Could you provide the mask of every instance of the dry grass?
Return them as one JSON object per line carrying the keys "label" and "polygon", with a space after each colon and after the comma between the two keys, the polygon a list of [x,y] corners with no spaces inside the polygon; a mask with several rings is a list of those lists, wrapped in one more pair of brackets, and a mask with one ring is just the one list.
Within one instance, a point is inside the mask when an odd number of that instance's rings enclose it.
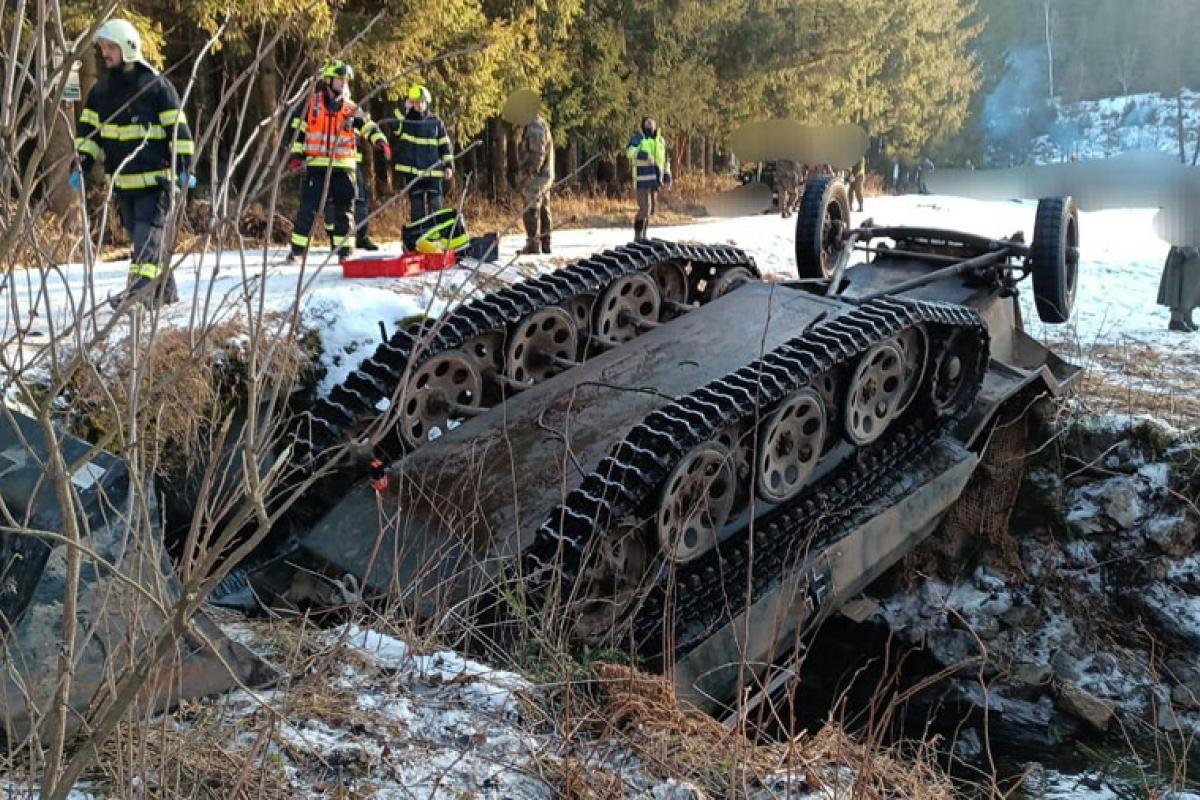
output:
{"label": "dry grass", "polygon": [[[260,733],[242,733],[255,739],[249,753],[230,748],[228,739],[234,731],[231,721],[214,707],[192,704],[160,719],[157,725],[123,724],[102,749],[94,779],[114,788],[129,787],[133,796],[152,796],[166,799],[206,797],[236,800],[284,800],[292,796],[284,779],[283,761],[268,752],[269,740]],[[123,796],[119,790],[113,796]]]}
{"label": "dry grass", "polygon": [[880,751],[862,743],[831,721],[816,734],[781,743],[754,744],[742,732],[729,729],[710,716],[679,705],[672,683],[663,677],[647,675],[625,665],[601,664],[595,669],[604,694],[596,714],[596,733],[619,740],[642,758],[647,768],[662,777],[691,782],[715,797],[745,797],[752,789],[786,778],[792,796],[802,789],[834,789],[837,795],[864,798],[917,798],[927,800],[956,796],[949,779],[936,767],[929,752],[902,755],[897,751]]}
{"label": "dry grass", "polygon": [[[132,391],[136,391],[142,414],[147,418],[146,437],[153,450],[163,455],[162,467],[182,466],[201,451],[200,435],[205,426],[220,419],[247,396],[244,385],[246,371],[244,343],[247,330],[244,321],[234,320],[210,326],[200,331],[166,327],[145,335],[145,343],[132,348],[130,338],[102,342],[90,356],[97,369],[78,371],[66,391],[71,406],[67,423],[81,436],[93,441],[126,423]],[[278,384],[292,385],[311,364],[311,357],[300,340],[275,341],[269,361],[261,365],[263,386]]]}

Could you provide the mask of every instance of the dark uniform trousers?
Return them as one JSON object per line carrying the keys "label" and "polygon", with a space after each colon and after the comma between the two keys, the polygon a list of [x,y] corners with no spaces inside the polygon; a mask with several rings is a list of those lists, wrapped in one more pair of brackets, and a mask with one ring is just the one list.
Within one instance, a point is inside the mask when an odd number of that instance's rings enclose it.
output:
{"label": "dark uniform trousers", "polygon": [[441,209],[443,204],[443,193],[440,184],[435,188],[418,185],[407,192],[410,204],[410,221],[414,222],[420,220]]}
{"label": "dark uniform trousers", "polygon": [[[327,208],[332,208],[332,235],[334,248],[353,248],[353,239],[351,235],[353,208],[356,196],[354,173],[347,169],[312,167],[306,169],[301,196],[301,205],[297,219],[297,233],[307,237],[311,237],[317,212],[323,198]],[[299,255],[304,249],[293,244],[292,253]]]}
{"label": "dark uniform trousers", "polygon": [[[359,240],[369,238],[368,228],[369,204],[361,162],[356,169],[356,192],[353,212],[355,236]],[[334,227],[334,207],[327,203],[325,210],[325,229],[332,234]]]}
{"label": "dark uniform trousers", "polygon": [[120,219],[132,242],[133,248],[130,280],[132,285],[139,287],[164,275],[158,290],[165,302],[174,302],[177,298],[175,279],[170,267],[168,254],[171,250],[166,247],[166,220],[170,207],[169,187],[155,187],[135,190],[119,190],[115,192]]}

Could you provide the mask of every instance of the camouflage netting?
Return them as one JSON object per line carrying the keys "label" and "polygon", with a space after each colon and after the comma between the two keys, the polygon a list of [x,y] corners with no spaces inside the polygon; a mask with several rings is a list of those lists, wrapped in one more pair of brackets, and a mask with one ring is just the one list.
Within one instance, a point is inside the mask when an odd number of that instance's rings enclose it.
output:
{"label": "camouflage netting", "polygon": [[979,468],[975,471],[959,499],[947,514],[936,536],[931,539],[936,545],[919,548],[910,559],[910,566],[929,567],[945,577],[952,578],[972,570],[984,550],[1001,566],[1011,569],[1014,574],[1022,574],[1019,557],[1008,531],[1009,522],[1023,478],[1028,427],[1027,418],[1023,415],[1016,419],[999,422],[992,431]]}

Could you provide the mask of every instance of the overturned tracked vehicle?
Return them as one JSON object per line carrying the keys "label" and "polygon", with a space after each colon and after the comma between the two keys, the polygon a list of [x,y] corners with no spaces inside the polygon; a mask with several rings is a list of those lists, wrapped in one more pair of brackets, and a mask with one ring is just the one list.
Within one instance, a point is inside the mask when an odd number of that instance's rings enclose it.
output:
{"label": "overturned tracked vehicle", "polygon": [[[1016,285],[1028,276],[1042,320],[1061,323],[1071,315],[1078,263],[1078,226],[1072,201],[1060,197],[1039,202],[1032,242],[914,228],[851,226],[844,186],[816,179],[805,189],[796,235],[797,281],[763,282],[752,260],[734,247],[652,242],[630,244],[473,300],[419,329],[396,333],[294,427],[293,466],[316,481],[247,571],[220,588],[220,603],[240,594],[276,601],[388,596],[434,624],[468,618],[471,630],[503,638],[521,625],[634,651],[643,664],[672,673],[682,693],[710,710],[729,706],[750,681],[771,686],[810,625],[851,597],[930,533],[973,479],[995,430],[1021,415],[1036,396],[1061,392],[1077,373],[1023,332]],[[230,685],[228,666],[242,683],[263,682],[260,664],[200,622],[180,653],[138,660],[180,589],[159,546],[153,494],[133,485],[123,464],[74,439],[65,445],[67,487],[48,480],[38,426],[13,415],[0,424],[0,500],[12,527],[0,531],[5,573],[0,611],[6,658],[40,682],[6,682],[3,706],[16,734],[44,725],[54,692],[53,671],[36,669],[61,654],[63,587],[74,581],[60,532],[73,519],[89,549],[81,567],[72,724],[134,664],[159,676],[147,684],[153,706]],[[145,575],[160,593],[138,606],[139,587],[112,575]],[[850,267],[856,249],[869,258]]]}
{"label": "overturned tracked vehicle", "polygon": [[[770,669],[795,649],[804,629],[862,589],[932,531],[968,485],[997,425],[1021,415],[1036,396],[1059,394],[1078,372],[1023,332],[1017,282],[1031,277],[1038,315],[1046,322],[1066,322],[1074,300],[1079,252],[1077,214],[1069,197],[1039,202],[1033,238],[993,239],[945,230],[851,225],[844,186],[824,179],[811,182],[802,200],[795,241],[799,281],[761,282],[752,261],[735,249],[654,242],[630,246],[476,300],[419,331],[393,337],[306,420],[300,449],[316,464],[330,447],[382,424],[386,429],[372,480],[342,470],[320,518],[293,526],[291,549],[250,576],[259,594],[294,598],[312,590],[314,573],[363,595],[388,595],[428,619],[491,620],[500,636],[515,616],[589,642],[619,644],[656,669],[671,670],[682,693],[710,709],[728,705],[751,679],[772,680]],[[850,267],[855,250],[869,258]]]}

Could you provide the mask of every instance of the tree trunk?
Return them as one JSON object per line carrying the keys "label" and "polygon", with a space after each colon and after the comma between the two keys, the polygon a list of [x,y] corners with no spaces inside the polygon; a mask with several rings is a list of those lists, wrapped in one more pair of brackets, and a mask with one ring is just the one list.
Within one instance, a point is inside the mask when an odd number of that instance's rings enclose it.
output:
{"label": "tree trunk", "polygon": [[579,169],[580,159],[579,145],[577,139],[572,139],[568,141],[566,149],[566,174],[573,174]]}
{"label": "tree trunk", "polygon": [[1051,5],[1051,0],[1043,0],[1044,21],[1045,29],[1045,43],[1047,55],[1048,89],[1048,98],[1053,100],[1054,94],[1053,40],[1053,31]]}
{"label": "tree trunk", "polygon": [[489,136],[489,145],[488,182],[493,199],[505,199],[508,194],[506,175],[507,159],[506,126],[500,118],[496,117],[488,120]]}
{"label": "tree trunk", "polygon": [[507,150],[506,169],[503,177],[506,185],[507,191],[511,192],[515,187],[515,176],[518,170],[519,164],[517,141],[517,137],[512,135],[506,136]]}
{"label": "tree trunk", "polygon": [[[77,115],[81,110],[83,103],[65,102],[57,105],[47,100],[44,113],[49,132],[43,164],[48,170],[43,190],[50,210],[60,218],[68,214],[72,206],[74,193],[68,184],[69,175],[74,166],[74,134]],[[69,73],[70,65],[63,64],[64,74]],[[47,58],[47,69],[52,65]]]}
{"label": "tree trunk", "polygon": [[1186,145],[1186,134],[1184,120],[1184,110],[1182,94],[1182,87],[1178,87],[1176,97],[1176,131],[1178,151],[1181,163],[1187,164]]}
{"label": "tree trunk", "polygon": [[704,171],[706,176],[712,176],[715,170],[714,159],[714,149],[712,137],[706,135],[703,140],[704,156]]}

